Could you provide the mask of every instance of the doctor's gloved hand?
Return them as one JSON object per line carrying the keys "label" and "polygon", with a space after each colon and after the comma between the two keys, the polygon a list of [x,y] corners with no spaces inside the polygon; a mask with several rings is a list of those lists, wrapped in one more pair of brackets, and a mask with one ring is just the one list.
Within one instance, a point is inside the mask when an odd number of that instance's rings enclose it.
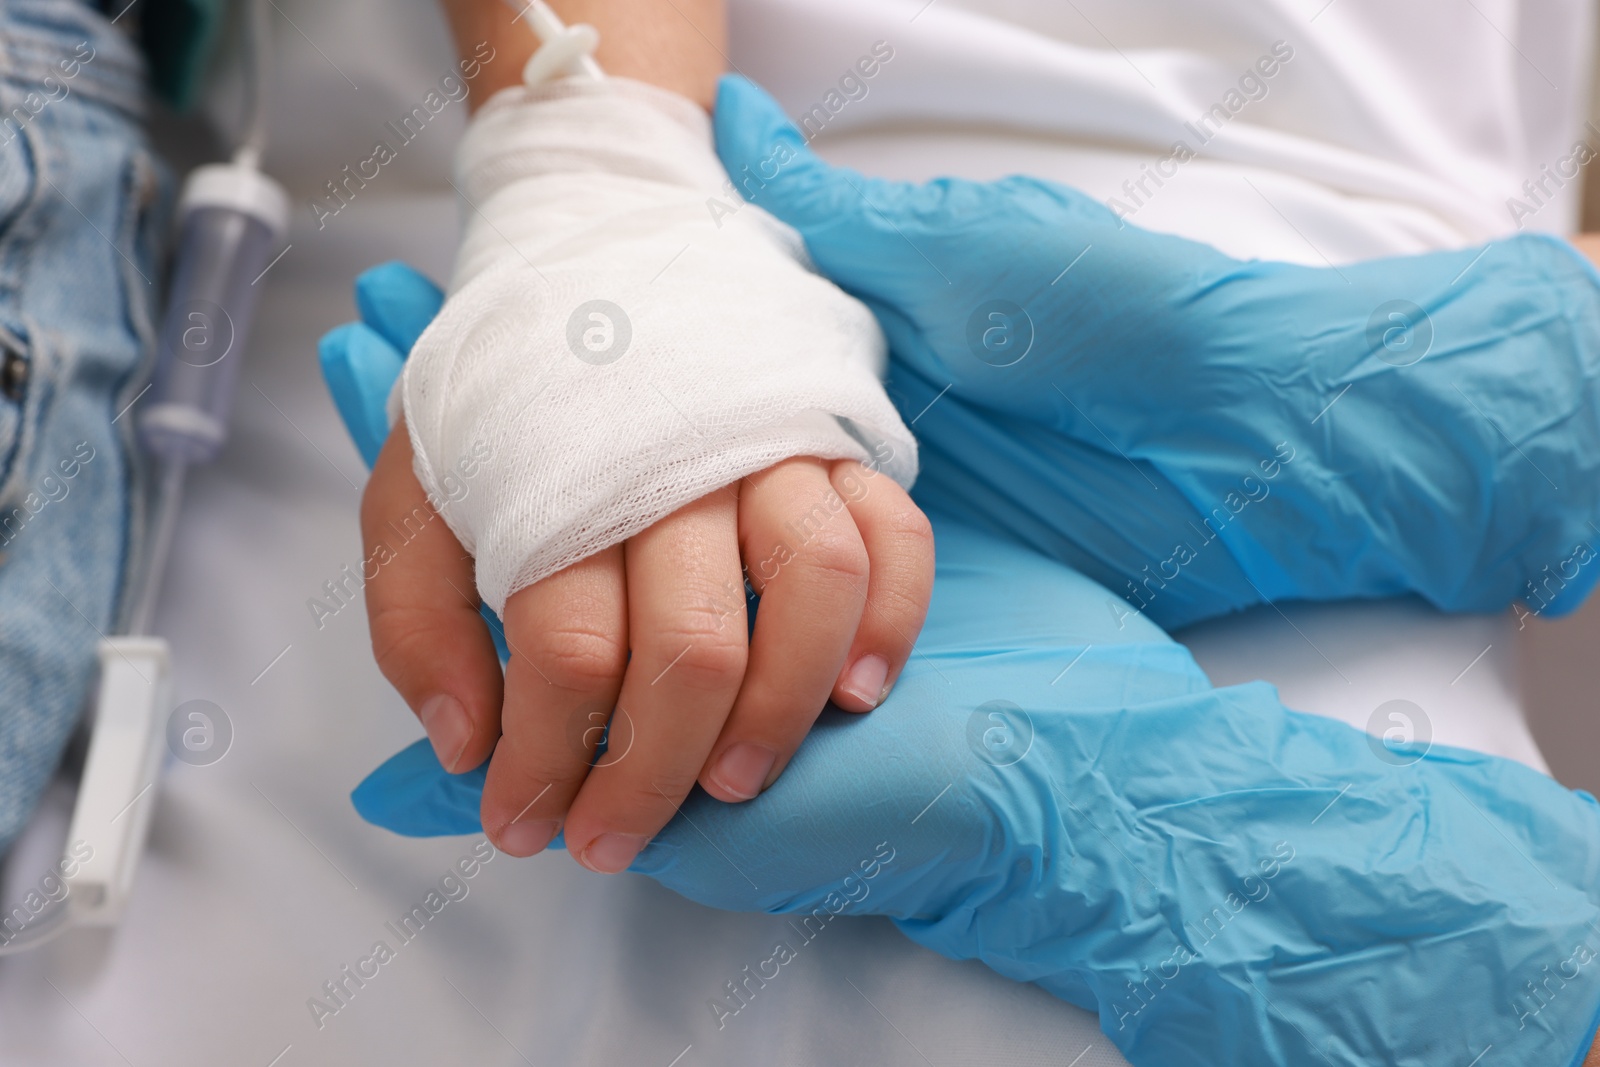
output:
{"label": "doctor's gloved hand", "polygon": [[[862,713],[876,707],[903,667],[925,612],[932,580],[932,544],[926,521],[898,484],[852,460],[789,459],[692,503],[642,532],[511,595],[500,623],[479,601],[472,558],[443,521],[414,474],[411,442],[403,423],[388,431],[380,394],[362,387],[374,375],[391,380],[440,303],[439,290],[407,268],[392,264],[367,273],[356,285],[364,322],[341,328],[324,340],[324,368],[364,457],[375,464],[360,509],[365,550],[372,572],[365,588],[373,645],[380,668],[421,719],[440,764],[457,773],[488,763],[480,820],[498,847],[514,855],[533,855],[563,830],[575,858],[601,873],[621,871],[668,820],[696,782],[722,801],[747,801],[775,781],[829,698],[841,708]],[[473,482],[501,476],[490,459],[472,458],[441,483],[450,496],[477,491]],[[614,707],[627,738],[628,759],[594,755]],[[747,621],[745,576],[766,605],[753,632]],[[510,654],[503,676],[494,639]]]}
{"label": "doctor's gloved hand", "polygon": [[733,182],[745,198],[797,229],[818,269],[874,310],[891,346],[890,392],[917,431],[922,468],[915,495],[925,509],[982,511],[991,526],[1085,572],[1169,630],[1266,601],[1418,595],[1446,611],[1497,612],[1522,599],[1533,614],[1558,615],[1579,605],[1600,574],[1591,542],[1600,521],[1600,275],[1569,243],[1528,233],[1473,248],[1317,267],[1235,259],[1199,242],[1140,229],[1082,191],[1023,175],[986,183],[945,178],[918,184],[869,178],[821,161],[767,93],[740,77],[723,78],[714,117],[718,151]]}

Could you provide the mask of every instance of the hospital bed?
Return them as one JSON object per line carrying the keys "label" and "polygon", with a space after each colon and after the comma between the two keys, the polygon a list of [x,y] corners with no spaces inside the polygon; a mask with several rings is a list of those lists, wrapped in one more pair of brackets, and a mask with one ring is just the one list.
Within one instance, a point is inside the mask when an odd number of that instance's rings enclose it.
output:
{"label": "hospital bed", "polygon": [[[321,226],[306,205],[343,165],[365,157],[383,122],[410,109],[451,60],[427,0],[411,0],[390,18],[374,3],[282,3],[273,169],[298,196],[288,252],[265,276],[263,306],[240,390],[233,439],[219,464],[195,476],[156,630],[173,642],[177,701],[202,701],[232,729],[227,754],[207,766],[172,762],[156,795],[150,842],[126,916],[114,932],[74,931],[31,954],[0,960],[0,1063],[16,1065],[585,1064],[685,1067],[696,1064],[1122,1064],[1092,1016],[968,962],[952,963],[906,941],[885,920],[846,918],[827,927],[732,1017],[709,1008],[788,931],[781,917],[708,911],[638,877],[591,875],[562,854],[483,862],[481,838],[404,840],[361,822],[346,794],[372,767],[422,732],[371,662],[359,599],[318,621],[306,605],[361,557],[355,514],[364,472],[315,373],[315,343],[323,331],[351,317],[350,279],[370,264],[398,257],[446,279],[457,225],[444,163],[464,116],[445,112],[346,208]],[[1030,100],[1064,73],[1047,69],[1051,41],[1087,30],[1005,24],[973,30],[975,15],[922,2],[900,5],[742,3],[735,8],[734,62],[801,114],[873,40],[891,40],[897,54],[865,96],[846,105],[818,144],[832,159],[888,176],[1043,174],[1110,196],[1151,157],[1148,147],[1050,135],[1044,113],[999,130],[961,86],[962,78]],[[1544,766],[1518,707],[1510,616],[1442,616],[1416,601],[1267,607],[1180,634],[1218,685],[1262,677],[1279,685],[1286,704],[1381,733],[1395,729]],[[1466,241],[1496,223],[1460,188],[1447,212],[1376,191],[1405,183],[1374,168],[1340,191],[1246,156],[1197,162],[1139,209],[1138,222],[1213,241],[1230,252],[1318,262]],[[6,869],[2,900],[16,900],[52,862],[66,828],[72,793],[56,786]],[[406,927],[401,920],[463,860],[479,860],[464,896]],[[1557,56],[1519,39],[1551,71],[1587,71],[1587,49]],[[371,978],[349,977],[380,940],[393,952]],[[941,64],[966,67],[922,94],[907,89]],[[1142,93],[1127,70],[1108,77],[1129,100]],[[1551,228],[1571,223],[1571,201],[1542,215]],[[1548,121],[1573,123],[1578,101]],[[943,92],[945,122],[926,114]]]}

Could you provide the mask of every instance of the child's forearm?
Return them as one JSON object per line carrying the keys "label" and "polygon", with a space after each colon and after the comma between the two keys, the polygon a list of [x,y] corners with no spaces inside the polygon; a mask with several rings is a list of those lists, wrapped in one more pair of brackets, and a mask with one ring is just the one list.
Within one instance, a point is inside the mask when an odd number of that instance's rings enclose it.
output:
{"label": "child's forearm", "polygon": [[[726,14],[723,0],[548,0],[563,22],[592,24],[601,34],[596,59],[607,73],[647,82],[680,94],[710,109],[717,79],[726,64]],[[519,83],[523,65],[539,44],[527,23],[503,0],[441,0],[460,54],[465,58],[486,41],[495,50],[496,62],[486,65],[470,101],[474,108],[495,91]]]}

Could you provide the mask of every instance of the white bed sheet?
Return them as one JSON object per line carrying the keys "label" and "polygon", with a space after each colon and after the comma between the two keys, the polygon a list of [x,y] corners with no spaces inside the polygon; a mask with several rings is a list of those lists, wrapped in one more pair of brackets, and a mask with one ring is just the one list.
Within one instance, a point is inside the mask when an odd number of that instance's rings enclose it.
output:
{"label": "white bed sheet", "polygon": [[[848,918],[831,927],[721,1031],[706,1003],[785,931],[780,918],[710,912],[639,878],[593,876],[559,853],[524,861],[499,858],[320,1029],[306,1003],[381,938],[474,840],[405,841],[361,823],[347,801],[348,790],[379,760],[421,734],[371,662],[359,603],[316,626],[304,602],[360,554],[354,511],[364,473],[314,372],[314,342],[325,329],[350,317],[349,279],[372,262],[401,256],[444,278],[454,244],[454,207],[442,187],[440,164],[459,117],[448,114],[372,190],[318,231],[308,210],[296,212],[293,248],[265,279],[265,303],[239,397],[234,437],[219,465],[195,475],[158,627],[175,645],[178,700],[205,698],[224,708],[236,732],[228,756],[210,767],[171,766],[156,797],[151,843],[126,918],[114,935],[75,932],[29,956],[0,959],[0,1064],[13,1065],[414,1064],[774,1064],[1122,1064],[1089,1015],[970,963],[951,963],[905,941],[884,921]],[[1279,685],[1288,704],[1365,726],[1380,704],[1402,698],[1419,707],[1435,740],[1481,748],[1543,766],[1518,710],[1508,617],[1445,617],[1404,602],[1259,610],[1182,635],[1218,684],[1263,677]],[[368,2],[330,5],[283,1],[297,28],[279,27],[285,54],[274,163],[307,196],[447,68],[435,15],[418,0],[397,25]],[[1069,145],[1032,133],[1006,136],[907,122],[831,139],[830,154],[887,175],[1027,170],[1112,189],[1149,154]],[[1189,193],[1176,186],[1138,220],[1161,229],[1208,226],[1236,252],[1310,258],[1277,209],[1235,197],[1197,223],[1187,205],[1252,172],[1309,212],[1349,199],[1243,163],[1193,163]],[[11,901],[51,863],[71,796],[58,789],[8,870],[1,900]],[[774,83],[834,69],[790,35],[786,57],[735,49],[741,67]],[[742,40],[758,5],[738,6]]]}

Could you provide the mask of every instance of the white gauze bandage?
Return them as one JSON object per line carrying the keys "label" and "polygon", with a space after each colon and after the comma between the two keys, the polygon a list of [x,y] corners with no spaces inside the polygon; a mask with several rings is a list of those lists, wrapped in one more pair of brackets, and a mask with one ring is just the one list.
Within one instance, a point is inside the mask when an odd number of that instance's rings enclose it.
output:
{"label": "white gauze bandage", "polygon": [[496,612],[514,592],[643,530],[693,500],[789,457],[858,458],[908,488],[916,474],[916,445],[879,383],[887,351],[870,311],[812,270],[796,233],[753,205],[740,205],[713,150],[708,116],[683,97],[626,79],[567,80],[497,93],[473,120],[457,155],[457,184],[464,201],[465,231],[447,303],[413,349],[399,388],[420,482],[475,562],[479,592]]}

